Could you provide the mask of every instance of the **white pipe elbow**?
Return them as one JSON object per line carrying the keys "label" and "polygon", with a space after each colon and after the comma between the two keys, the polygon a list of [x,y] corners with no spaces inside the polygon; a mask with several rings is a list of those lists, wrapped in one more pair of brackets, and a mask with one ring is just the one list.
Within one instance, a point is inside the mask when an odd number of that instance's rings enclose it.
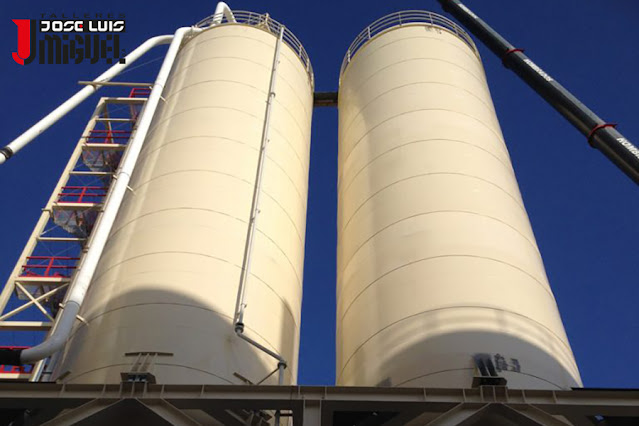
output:
{"label": "white pipe elbow", "polygon": [[224,16],[228,22],[236,22],[235,18],[230,7],[226,3],[222,2],[218,2],[214,14],[212,25],[216,25],[221,24]]}

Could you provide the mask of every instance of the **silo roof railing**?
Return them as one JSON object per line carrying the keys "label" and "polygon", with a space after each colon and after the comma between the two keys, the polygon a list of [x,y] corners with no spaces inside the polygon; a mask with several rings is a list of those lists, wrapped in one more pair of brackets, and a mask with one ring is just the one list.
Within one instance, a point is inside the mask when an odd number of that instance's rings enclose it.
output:
{"label": "silo roof railing", "polygon": [[221,25],[247,25],[259,28],[271,33],[275,36],[279,38],[280,28],[284,27],[283,40],[297,55],[304,65],[308,73],[312,87],[314,84],[314,77],[312,68],[309,57],[301,42],[289,29],[279,22],[271,18],[269,14],[263,14],[247,11],[240,11],[232,10],[235,22],[228,21],[226,17],[222,14],[214,14],[198,22],[195,27],[206,29],[212,26]]}
{"label": "silo roof railing", "polygon": [[459,25],[447,18],[441,15],[427,11],[419,10],[408,10],[393,13],[385,16],[375,21],[364,29],[355,39],[349,47],[343,61],[340,71],[340,77],[357,51],[366,43],[377,35],[391,28],[407,25],[416,24],[425,24],[447,30],[458,36],[463,41],[470,46],[477,56],[479,56],[477,48],[471,37]]}

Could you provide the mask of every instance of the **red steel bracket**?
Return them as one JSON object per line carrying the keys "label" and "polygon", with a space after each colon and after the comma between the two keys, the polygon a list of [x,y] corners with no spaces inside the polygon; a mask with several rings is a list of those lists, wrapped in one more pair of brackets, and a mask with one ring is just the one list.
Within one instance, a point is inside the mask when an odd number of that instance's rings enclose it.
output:
{"label": "red steel bracket", "polygon": [[596,126],[592,129],[588,135],[587,139],[588,143],[591,147],[594,147],[592,140],[598,130],[605,128],[613,127],[613,128],[617,126],[617,123],[604,123]]}
{"label": "red steel bracket", "polygon": [[505,61],[509,55],[516,52],[520,52],[523,53],[524,51],[524,49],[518,48],[508,49],[502,56],[501,58],[504,66],[507,67]]}

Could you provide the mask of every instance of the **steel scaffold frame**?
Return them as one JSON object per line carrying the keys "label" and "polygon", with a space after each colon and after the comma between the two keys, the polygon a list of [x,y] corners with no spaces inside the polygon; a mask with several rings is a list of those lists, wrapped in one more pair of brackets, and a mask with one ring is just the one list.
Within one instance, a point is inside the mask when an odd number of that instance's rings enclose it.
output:
{"label": "steel scaffold frame", "polygon": [[144,420],[160,424],[164,421],[176,425],[244,425],[249,423],[232,415],[238,412],[260,412],[264,410],[281,410],[295,426],[372,425],[396,426],[479,424],[566,425],[614,425],[614,418],[639,418],[639,390],[589,389],[565,390],[516,390],[501,386],[484,386],[468,389],[386,388],[290,386],[220,385],[169,385],[138,383],[126,383],[110,385],[96,385],[41,383],[0,383],[0,413],[7,409],[29,408],[34,414],[33,424],[88,424],[95,425],[108,424],[119,416],[144,415]]}
{"label": "steel scaffold frame", "polygon": [[[125,154],[127,147],[126,143],[131,132],[116,129],[112,126],[130,125],[133,129],[137,116],[137,108],[141,108],[146,101],[146,97],[142,97],[133,89],[129,97],[104,97],[99,100],[72,153],[13,269],[0,294],[0,331],[15,331],[26,332],[43,331],[50,332],[54,326],[57,312],[53,312],[43,304],[54,297],[61,298],[68,287],[75,271],[82,262],[82,256],[86,251],[91,242],[91,235],[84,236],[46,236],[51,229],[47,229],[54,220],[55,211],[77,212],[96,211],[98,216],[102,210],[102,202],[108,191],[108,187],[98,190],[91,186],[69,186],[69,181],[79,178],[109,178],[115,171],[76,170],[83,161],[83,153],[90,151],[96,153],[104,159],[104,154],[117,151]],[[50,256],[33,256],[34,251],[41,245],[54,243],[78,243],[81,247],[79,257],[56,256],[52,251]],[[43,369],[46,359],[35,364],[32,369],[0,367],[0,379],[11,379],[37,381]],[[11,319],[24,311],[38,309],[42,317],[16,321]],[[113,105],[126,109],[130,117],[126,118],[109,116],[109,107]],[[9,303],[19,298],[23,303],[8,310]],[[29,264],[30,260],[35,260],[37,264]],[[57,261],[66,262],[60,266]],[[51,246],[45,246],[49,252]],[[69,266],[68,262],[77,262]],[[97,130],[98,126],[106,129]]]}

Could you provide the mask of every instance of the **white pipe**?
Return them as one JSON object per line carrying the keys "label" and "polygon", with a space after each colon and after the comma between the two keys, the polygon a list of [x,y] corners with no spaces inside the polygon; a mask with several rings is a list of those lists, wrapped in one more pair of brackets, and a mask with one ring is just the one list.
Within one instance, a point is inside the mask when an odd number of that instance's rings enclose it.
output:
{"label": "white pipe", "polygon": [[226,17],[227,21],[235,23],[236,21],[231,9],[226,3],[222,2],[218,2],[213,16],[212,25],[219,25],[222,21],[223,17]]}
{"label": "white pipe", "polygon": [[[98,84],[86,86],[46,116],[17,138],[0,150],[0,164],[4,163],[8,159],[81,103],[87,98],[98,90],[101,86]],[[156,46],[169,43],[174,37],[170,35],[164,35],[151,38],[147,40],[125,57],[125,64],[118,63],[113,66],[94,80],[95,83],[107,82],[116,76],[131,64],[151,49]]]}
{"label": "white pipe", "polygon": [[74,278],[62,312],[53,332],[44,342],[34,347],[22,351],[20,355],[20,362],[25,365],[49,356],[62,348],[70,335],[74,323],[105,246],[117,214],[128,187],[129,181],[149,129],[168,77],[184,37],[192,31],[199,31],[195,28],[185,27],[177,30],[174,36],[164,36],[172,37],[172,41],[137,125],[137,129],[129,142],[127,153],[114,177],[111,190],[105,204],[103,213],[95,227],[89,248]]}
{"label": "white pipe", "polygon": [[[280,51],[283,40],[284,28],[283,25],[280,29],[278,40],[275,48],[264,121],[253,194],[241,273],[234,318],[234,329],[238,337],[242,339],[277,360],[279,375],[278,383],[282,386],[284,378],[284,370],[287,366],[287,362],[282,356],[244,335],[244,313],[246,306],[245,302],[247,281],[250,274],[253,244],[259,210],[259,203],[261,191],[261,185],[266,155],[266,150],[269,140],[270,120],[277,78],[277,71],[280,60]],[[279,410],[276,417],[276,425],[279,426]]]}
{"label": "white pipe", "polygon": [[283,39],[283,34],[284,28],[282,25],[274,53],[271,77],[269,85],[269,90],[266,103],[266,108],[262,134],[261,143],[258,160],[254,188],[246,240],[242,267],[235,310],[235,316],[234,320],[236,324],[242,324],[246,305],[245,300],[248,277],[250,276],[254,237],[259,209],[264,162],[266,157],[266,149],[269,141],[270,121],[273,100],[275,97],[275,90],[277,78],[277,71],[280,59],[280,49]]}

